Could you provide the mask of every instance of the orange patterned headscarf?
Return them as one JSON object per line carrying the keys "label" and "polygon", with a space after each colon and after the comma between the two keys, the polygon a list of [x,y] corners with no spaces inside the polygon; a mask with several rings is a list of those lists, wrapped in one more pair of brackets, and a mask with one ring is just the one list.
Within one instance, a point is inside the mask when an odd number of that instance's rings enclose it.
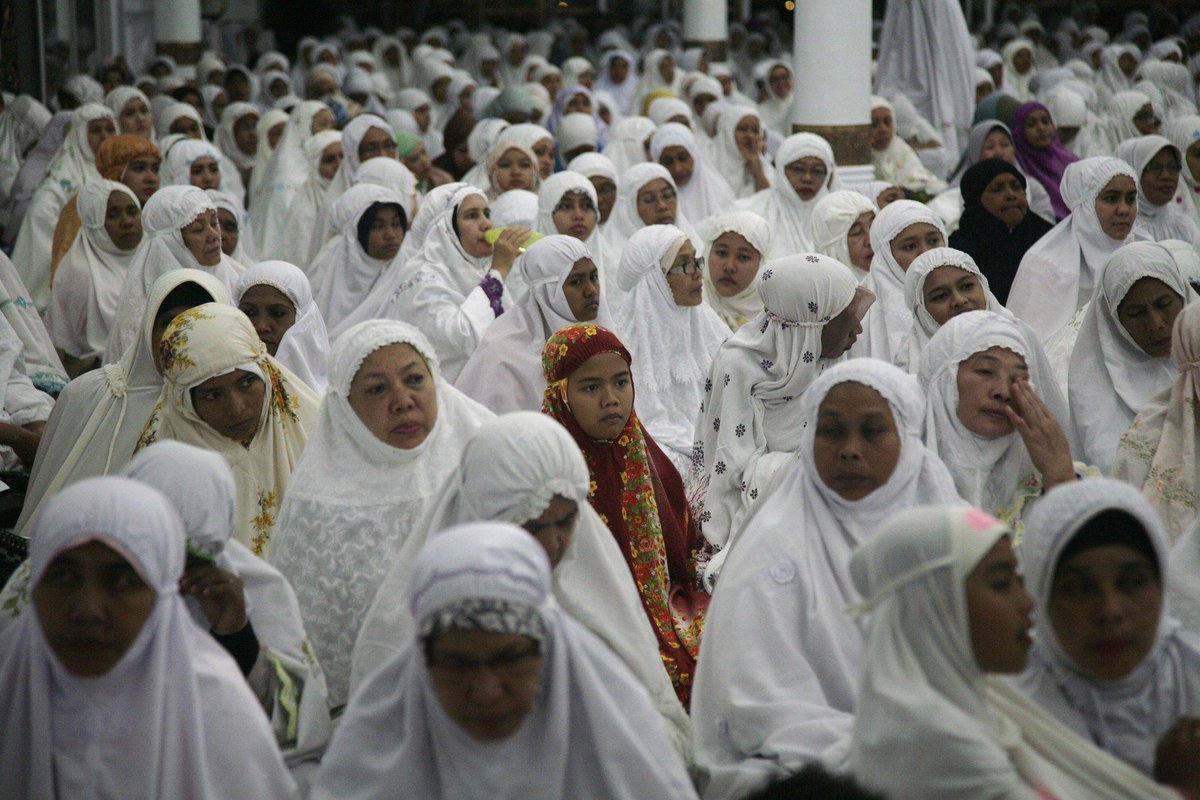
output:
{"label": "orange patterned headscarf", "polygon": [[120,181],[130,162],[139,157],[149,156],[161,161],[161,155],[155,144],[144,137],[130,134],[118,134],[109,137],[99,146],[95,161],[96,167],[102,177],[109,180]]}

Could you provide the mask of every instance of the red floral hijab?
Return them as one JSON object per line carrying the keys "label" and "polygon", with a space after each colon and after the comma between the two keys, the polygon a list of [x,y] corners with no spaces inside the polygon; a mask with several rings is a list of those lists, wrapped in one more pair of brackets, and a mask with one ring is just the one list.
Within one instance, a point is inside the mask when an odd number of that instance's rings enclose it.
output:
{"label": "red floral hijab", "polygon": [[630,364],[631,355],[615,334],[601,326],[583,323],[563,327],[548,340],[541,359],[547,384],[542,411],[566,427],[585,456],[590,475],[589,501],[615,537],[629,565],[658,639],[662,658],[682,703],[688,704],[699,645],[700,632],[708,596],[697,588],[695,559],[699,530],[687,504],[683,483],[676,469],[642,426],[634,410],[619,437],[610,441],[594,440],[581,429],[568,404],[567,387],[570,376],[593,356],[612,351]]}

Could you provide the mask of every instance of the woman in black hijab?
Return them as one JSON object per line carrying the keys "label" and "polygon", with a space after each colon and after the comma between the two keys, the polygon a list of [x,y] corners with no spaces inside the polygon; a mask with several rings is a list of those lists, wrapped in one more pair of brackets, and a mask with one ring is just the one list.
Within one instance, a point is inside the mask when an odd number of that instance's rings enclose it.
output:
{"label": "woman in black hijab", "polygon": [[1024,253],[1042,236],[1052,228],[1051,224],[1030,212],[1026,195],[1027,179],[1016,166],[1001,158],[991,158],[980,161],[965,172],[960,184],[964,202],[964,209],[958,229],[950,236],[949,245],[972,256],[989,282],[991,290],[1002,304],[1006,302],[1010,288]]}

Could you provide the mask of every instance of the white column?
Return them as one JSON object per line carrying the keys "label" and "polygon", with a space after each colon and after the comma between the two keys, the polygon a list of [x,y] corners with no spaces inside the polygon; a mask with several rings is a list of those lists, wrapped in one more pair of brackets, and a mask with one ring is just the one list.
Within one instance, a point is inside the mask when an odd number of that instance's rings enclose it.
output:
{"label": "white column", "polygon": [[848,188],[874,180],[870,149],[871,40],[872,29],[871,0],[797,0],[794,15],[793,67],[795,99],[792,111],[793,132],[808,131],[824,136],[830,143],[838,162],[841,181]]}
{"label": "white column", "polygon": [[183,74],[194,73],[194,66],[200,56],[202,35],[201,24],[200,0],[154,0],[154,33],[157,52],[171,55],[182,68]]}
{"label": "white column", "polygon": [[683,35],[685,47],[701,46],[707,48],[710,62],[725,61],[728,35],[728,26],[727,22],[728,10],[727,0],[685,0],[683,11]]}

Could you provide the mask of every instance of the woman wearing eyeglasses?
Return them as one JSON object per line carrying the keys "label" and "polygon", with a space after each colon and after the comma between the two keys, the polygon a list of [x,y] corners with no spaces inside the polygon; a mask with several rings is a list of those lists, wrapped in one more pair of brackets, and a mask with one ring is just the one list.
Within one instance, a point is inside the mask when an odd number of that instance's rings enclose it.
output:
{"label": "woman wearing eyeglasses", "polygon": [[1116,156],[1132,166],[1137,175],[1138,191],[1137,203],[1138,211],[1133,230],[1134,239],[1159,242],[1170,239],[1182,240],[1200,248],[1200,227],[1194,215],[1190,213],[1182,195],[1181,173],[1183,160],[1180,150],[1166,138],[1155,134],[1127,140],[1118,146]]}
{"label": "woman wearing eyeglasses", "polygon": [[811,218],[817,203],[829,192],[835,181],[836,165],[831,147],[826,140],[816,134],[798,133],[785,139],[776,154],[772,185],[741,202],[740,206],[759,215],[769,223],[771,231],[770,252],[763,254],[768,260],[815,250]]}
{"label": "woman wearing eyeglasses", "polygon": [[731,330],[704,300],[703,277],[704,259],[697,257],[695,246],[683,231],[672,225],[649,225],[631,236],[624,250],[616,280],[627,296],[616,316],[617,328],[633,357],[634,380],[639,389],[638,411],[644,425],[684,476],[690,475],[694,436],[693,425],[701,410],[705,383],[714,355]]}

